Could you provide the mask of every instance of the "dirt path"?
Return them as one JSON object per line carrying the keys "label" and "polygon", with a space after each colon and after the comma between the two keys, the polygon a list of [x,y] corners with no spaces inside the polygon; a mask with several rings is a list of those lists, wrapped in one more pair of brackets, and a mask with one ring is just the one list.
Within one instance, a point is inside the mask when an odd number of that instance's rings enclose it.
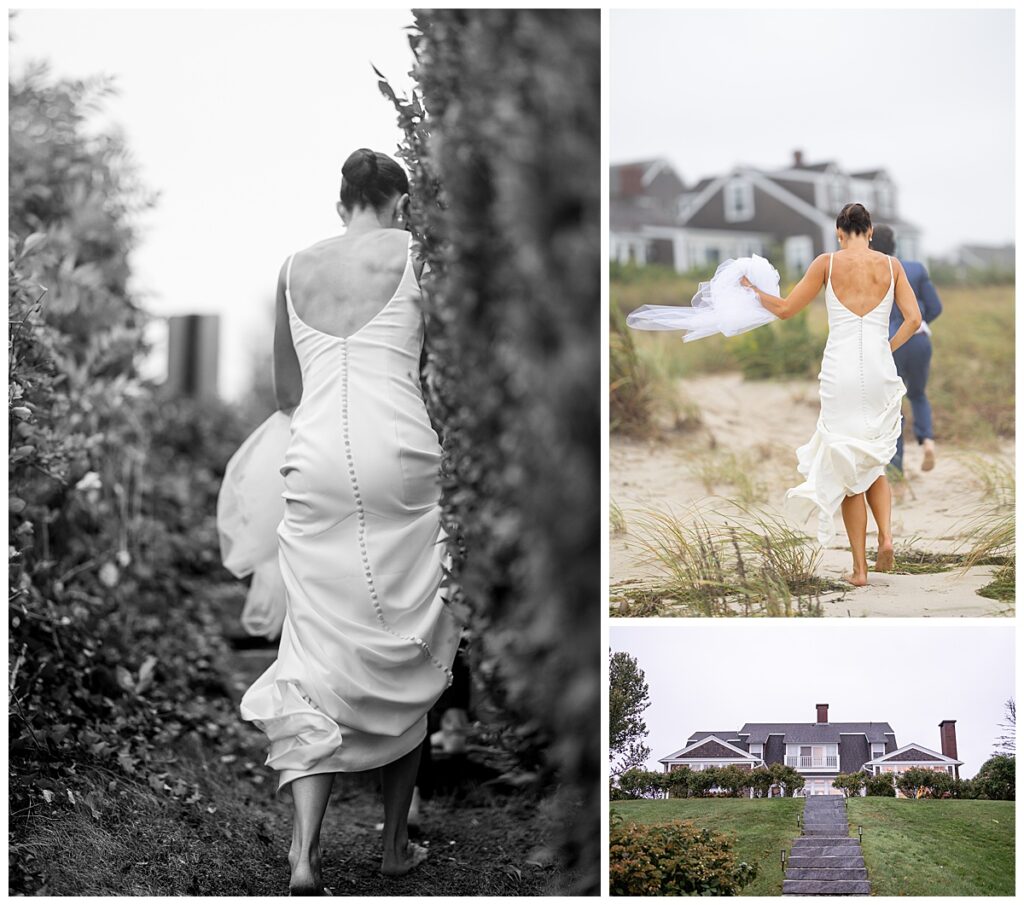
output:
{"label": "dirt path", "polygon": [[[611,500],[622,512],[627,531],[614,533],[610,543],[612,588],[628,582],[657,580],[657,569],[642,562],[629,524],[644,512],[665,511],[683,519],[695,506],[713,523],[730,500],[746,494],[757,499],[753,504],[780,517],[784,490],[798,482],[794,450],[808,440],[814,430],[819,410],[816,381],[744,381],[738,373],[689,379],[680,383],[682,393],[699,404],[703,427],[688,433],[667,433],[656,442],[636,442],[613,436],[610,449]],[[983,492],[971,471],[970,460],[1004,457],[1013,462],[1014,444],[1008,442],[996,453],[980,453],[940,446],[937,466],[930,472],[921,472],[918,451],[912,442],[907,448],[907,489],[894,508],[893,525],[896,542],[926,553],[953,552],[966,521],[983,510]],[[994,567],[975,567],[964,573],[958,570],[910,575],[870,575],[870,587],[823,597],[823,614],[834,616],[972,616],[1012,614],[1013,604],[981,598],[975,591],[990,582]],[[834,540],[824,550],[820,575],[837,580],[849,567],[849,552],[838,516]],[[873,523],[869,523],[868,548],[877,542]],[[792,526],[810,532],[813,526]],[[723,460],[731,465],[722,472]]]}
{"label": "dirt path", "polygon": [[[553,858],[544,841],[550,837],[555,815],[545,813],[536,801],[508,795],[507,787],[490,788],[465,775],[459,789],[443,792],[423,804],[420,825],[413,837],[430,852],[426,862],[405,878],[385,879],[380,876],[381,834],[376,825],[384,818],[375,773],[338,777],[324,824],[322,840],[324,884],[336,895],[393,896],[446,895],[480,895],[513,896],[543,894],[554,876]],[[259,766],[249,771],[250,780],[258,779],[252,803],[263,811],[267,848],[273,860],[261,866],[263,881],[250,895],[287,895],[288,866],[287,853],[291,832],[291,806],[273,796],[277,776],[268,768]],[[233,651],[232,689],[237,699],[274,658],[273,648]],[[252,732],[252,759],[262,764],[265,754],[262,735]],[[472,763],[465,772],[473,773]]]}
{"label": "dirt path", "polygon": [[[225,658],[220,678],[177,711],[183,729],[167,746],[150,751],[145,771],[110,768],[91,762],[53,777],[37,775],[30,780],[52,790],[47,798],[37,792],[17,814],[10,833],[9,892],[15,895],[76,896],[287,896],[291,805],[275,798],[276,774],[264,765],[267,741],[261,732],[238,718],[237,703],[246,688],[274,658],[274,649],[221,648]],[[573,816],[511,782],[496,779],[500,769],[515,769],[513,757],[479,740],[463,759],[437,757],[433,774],[437,794],[423,805],[418,841],[430,850],[427,861],[403,879],[385,879],[380,875],[382,810],[375,772],[338,777],[322,834],[324,882],[338,895],[386,896],[483,895],[505,896],[555,894],[570,881],[551,852],[563,823]],[[216,616],[208,625],[209,632],[236,638],[244,590],[239,583],[204,585]],[[103,737],[116,735],[117,725],[103,727]]]}

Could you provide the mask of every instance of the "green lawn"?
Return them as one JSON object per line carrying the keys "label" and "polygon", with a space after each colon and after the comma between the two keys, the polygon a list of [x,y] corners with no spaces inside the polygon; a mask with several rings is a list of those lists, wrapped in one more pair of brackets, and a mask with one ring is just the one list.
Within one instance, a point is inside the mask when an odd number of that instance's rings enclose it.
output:
{"label": "green lawn", "polygon": [[788,848],[799,833],[795,819],[803,810],[803,799],[682,799],[622,801],[612,803],[612,812],[639,823],[651,824],[690,819],[695,825],[731,835],[735,838],[734,850],[739,859],[758,866],[758,877],[740,893],[746,896],[781,896],[783,875],[780,865],[780,849]]}
{"label": "green lawn", "polygon": [[863,852],[874,896],[1014,896],[1014,849],[1015,843],[1014,802],[962,800],[914,800],[867,797],[849,800],[848,811],[853,836],[859,823],[864,827]]}

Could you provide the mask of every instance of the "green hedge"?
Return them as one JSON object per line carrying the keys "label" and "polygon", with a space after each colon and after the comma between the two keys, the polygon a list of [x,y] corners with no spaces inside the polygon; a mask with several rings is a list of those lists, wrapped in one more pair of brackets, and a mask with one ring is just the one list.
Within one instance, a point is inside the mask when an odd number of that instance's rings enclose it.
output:
{"label": "green hedge", "polygon": [[[38,67],[10,84],[9,287],[9,563],[10,827],[14,841],[30,820],[47,820],[56,810],[85,802],[95,816],[131,782],[199,808],[195,788],[177,778],[171,760],[177,745],[207,740],[224,746],[236,730],[237,718],[219,668],[225,654],[205,595],[196,591],[221,574],[213,513],[221,467],[245,433],[228,408],[161,399],[139,377],[134,366],[145,350],[142,335],[145,317],[127,292],[134,217],[150,200],[138,184],[120,139],[88,129],[88,118],[110,91],[106,81],[56,81]],[[47,865],[34,864],[30,852],[12,861],[11,890],[38,890]]]}
{"label": "green hedge", "polygon": [[439,10],[417,13],[412,38],[417,89],[411,99],[396,98],[383,79],[380,87],[394,102],[407,137],[402,153],[412,171],[415,225],[429,266],[424,282],[428,319],[425,382],[431,414],[441,427],[444,455],[443,508],[451,539],[457,611],[471,628],[475,673],[486,680],[515,727],[520,757],[535,761],[550,789],[557,785],[576,811],[564,821],[563,862],[578,872],[574,892],[598,890],[598,791],[602,765],[600,734],[600,309],[600,13],[595,10]]}
{"label": "green hedge", "polygon": [[692,770],[685,766],[665,773],[634,768],[623,772],[613,790],[614,799],[659,797],[666,793],[672,797],[716,797],[721,796],[744,797],[753,791],[754,797],[766,797],[773,785],[779,787],[784,795],[791,795],[805,785],[805,778],[796,769],[780,764],[774,764],[746,771],[735,765]]}

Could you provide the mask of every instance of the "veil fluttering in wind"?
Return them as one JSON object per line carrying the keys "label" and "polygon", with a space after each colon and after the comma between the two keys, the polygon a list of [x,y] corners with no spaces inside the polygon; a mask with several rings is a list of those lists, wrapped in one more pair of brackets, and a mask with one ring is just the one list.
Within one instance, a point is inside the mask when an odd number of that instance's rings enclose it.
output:
{"label": "veil fluttering in wind", "polygon": [[721,333],[726,336],[733,336],[779,319],[763,307],[754,291],[741,285],[740,280],[744,275],[764,292],[778,296],[780,288],[780,275],[768,260],[756,254],[750,257],[726,260],[719,265],[710,281],[701,282],[690,306],[642,305],[627,316],[627,325],[637,330],[685,331],[684,341],[688,342]]}

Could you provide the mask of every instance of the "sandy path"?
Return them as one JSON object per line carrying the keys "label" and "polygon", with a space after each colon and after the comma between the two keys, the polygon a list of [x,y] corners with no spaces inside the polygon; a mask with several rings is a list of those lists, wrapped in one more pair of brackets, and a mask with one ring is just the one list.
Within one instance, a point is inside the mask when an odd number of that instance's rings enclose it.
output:
{"label": "sandy path", "polygon": [[[623,512],[627,532],[613,534],[610,546],[612,587],[635,579],[656,579],[658,570],[643,563],[629,533],[631,517],[652,509],[683,516],[696,505],[710,522],[720,518],[708,510],[724,508],[737,491],[734,485],[712,481],[711,491],[695,471],[721,457],[734,456],[766,497],[755,505],[780,517],[784,490],[798,482],[794,450],[811,437],[819,413],[816,381],[745,381],[737,374],[699,377],[680,383],[684,393],[699,403],[704,427],[688,433],[666,433],[656,442],[636,442],[613,436],[610,449],[611,499]],[[981,454],[940,446],[936,469],[926,473],[919,471],[920,455],[912,442],[906,456],[908,493],[894,505],[893,528],[897,545],[909,543],[916,550],[938,553],[953,551],[965,521],[983,509],[983,495],[967,464],[971,456],[1004,456],[1013,461],[1013,443],[1006,443],[997,453]],[[959,616],[1012,615],[1012,605],[978,596],[976,590],[991,581],[992,567],[976,567],[965,573],[955,571],[917,575],[870,575],[870,587],[832,595],[823,601],[826,616]],[[849,569],[850,559],[841,521],[837,515],[835,537],[825,550],[819,575],[836,579]],[[877,543],[873,522],[869,522],[868,548]],[[793,525],[810,533],[814,527]]]}

